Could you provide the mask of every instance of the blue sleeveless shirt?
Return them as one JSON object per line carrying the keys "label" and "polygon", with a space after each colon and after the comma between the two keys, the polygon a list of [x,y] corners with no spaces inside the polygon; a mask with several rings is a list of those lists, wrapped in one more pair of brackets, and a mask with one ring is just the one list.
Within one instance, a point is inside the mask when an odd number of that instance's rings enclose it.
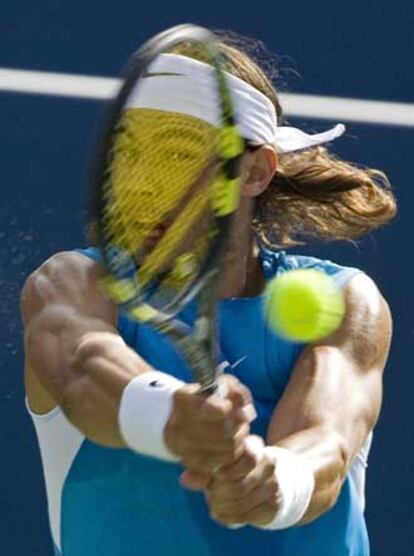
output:
{"label": "blue sleeveless shirt", "polygon": [[[139,455],[127,449],[111,449],[97,445],[85,438],[74,460],[63,486],[61,502],[61,539],[63,556],[195,556],[227,556],[233,554],[250,556],[256,552],[262,556],[368,556],[369,548],[362,508],[351,475],[345,480],[339,499],[332,509],[308,525],[277,531],[265,531],[249,526],[236,530],[231,530],[212,521],[202,494],[185,490],[177,483],[183,467]],[[304,346],[280,339],[268,327],[263,316],[263,296],[222,300],[219,309],[220,346],[223,358],[235,366],[230,371],[251,390],[258,415],[252,426],[252,432],[265,437],[270,418],[287,384],[295,362]],[[122,313],[119,318],[118,329],[125,341],[155,368],[188,382],[192,380],[191,374],[180,355],[166,338],[147,326],[133,321]],[[330,275],[342,288],[358,270],[339,266],[329,261],[262,250],[261,258],[266,279],[295,268],[316,268]],[[180,316],[190,324],[195,317],[195,307],[190,304]],[[90,248],[79,252],[99,262],[100,258],[97,250]]]}

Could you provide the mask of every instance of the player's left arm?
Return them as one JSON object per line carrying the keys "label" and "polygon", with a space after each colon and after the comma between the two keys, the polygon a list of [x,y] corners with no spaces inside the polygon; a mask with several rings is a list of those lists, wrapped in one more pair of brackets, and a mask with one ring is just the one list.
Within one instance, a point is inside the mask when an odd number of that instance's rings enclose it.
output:
{"label": "player's left arm", "polygon": [[392,326],[390,311],[386,302],[371,279],[362,273],[355,276],[344,290],[347,310],[343,323],[336,333],[323,341],[307,347],[298,360],[287,388],[271,419],[267,437],[267,444],[285,447],[303,456],[310,462],[315,479],[315,486],[310,505],[301,522],[309,522],[330,509],[336,503],[343,482],[353,460],[377,422],[382,401],[382,376],[389,350]]}
{"label": "player's left arm", "polygon": [[[373,281],[364,274],[354,276],[344,290],[347,312],[341,327],[332,335],[321,342],[307,346],[297,361],[288,385],[271,418],[266,441],[266,445],[283,447],[300,456],[313,474],[314,486],[309,504],[299,523],[308,523],[327,511],[336,503],[344,480],[353,460],[376,423],[380,410],[382,394],[382,375],[389,349],[392,325],[389,308]],[[248,523],[261,526],[271,521],[278,512],[278,486],[274,473],[279,461],[247,453],[236,463],[221,469],[209,484],[206,493],[212,515],[223,523]]]}

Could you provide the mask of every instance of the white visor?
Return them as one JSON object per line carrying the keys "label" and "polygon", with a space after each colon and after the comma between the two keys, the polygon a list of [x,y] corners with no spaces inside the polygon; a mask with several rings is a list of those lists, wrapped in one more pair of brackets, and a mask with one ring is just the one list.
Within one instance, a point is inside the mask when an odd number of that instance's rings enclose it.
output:
{"label": "white visor", "polygon": [[[207,122],[215,126],[220,126],[220,114],[218,110],[217,93],[213,67],[188,57],[172,54],[161,54],[150,65],[147,72],[139,82],[139,86],[133,90],[125,108],[140,108],[155,109],[186,114]],[[319,145],[331,141],[344,133],[345,127],[342,123],[322,133],[310,135],[296,128],[284,126],[278,127],[277,117],[274,105],[265,95],[244,81],[226,72],[227,81],[231,92],[235,110],[236,119],[241,136],[255,145],[273,144],[277,151],[284,153],[296,151]]]}

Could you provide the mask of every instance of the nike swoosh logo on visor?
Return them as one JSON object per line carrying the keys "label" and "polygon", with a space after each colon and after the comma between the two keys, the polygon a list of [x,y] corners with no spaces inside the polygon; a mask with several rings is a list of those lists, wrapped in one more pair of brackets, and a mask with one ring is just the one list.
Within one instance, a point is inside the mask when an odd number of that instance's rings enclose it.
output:
{"label": "nike swoosh logo on visor", "polygon": [[185,75],[180,73],[160,72],[158,73],[154,72],[150,72],[144,71],[141,77],[144,78],[154,77],[167,76],[183,76]]}

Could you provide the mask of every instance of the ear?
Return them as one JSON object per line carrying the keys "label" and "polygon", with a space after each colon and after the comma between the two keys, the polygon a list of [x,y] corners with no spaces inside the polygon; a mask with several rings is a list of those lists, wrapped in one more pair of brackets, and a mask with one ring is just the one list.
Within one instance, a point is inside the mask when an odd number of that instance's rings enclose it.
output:
{"label": "ear", "polygon": [[253,150],[247,151],[243,157],[241,173],[242,177],[241,192],[242,196],[251,198],[260,195],[269,185],[277,169],[277,154],[274,148],[269,145],[264,145]]}

